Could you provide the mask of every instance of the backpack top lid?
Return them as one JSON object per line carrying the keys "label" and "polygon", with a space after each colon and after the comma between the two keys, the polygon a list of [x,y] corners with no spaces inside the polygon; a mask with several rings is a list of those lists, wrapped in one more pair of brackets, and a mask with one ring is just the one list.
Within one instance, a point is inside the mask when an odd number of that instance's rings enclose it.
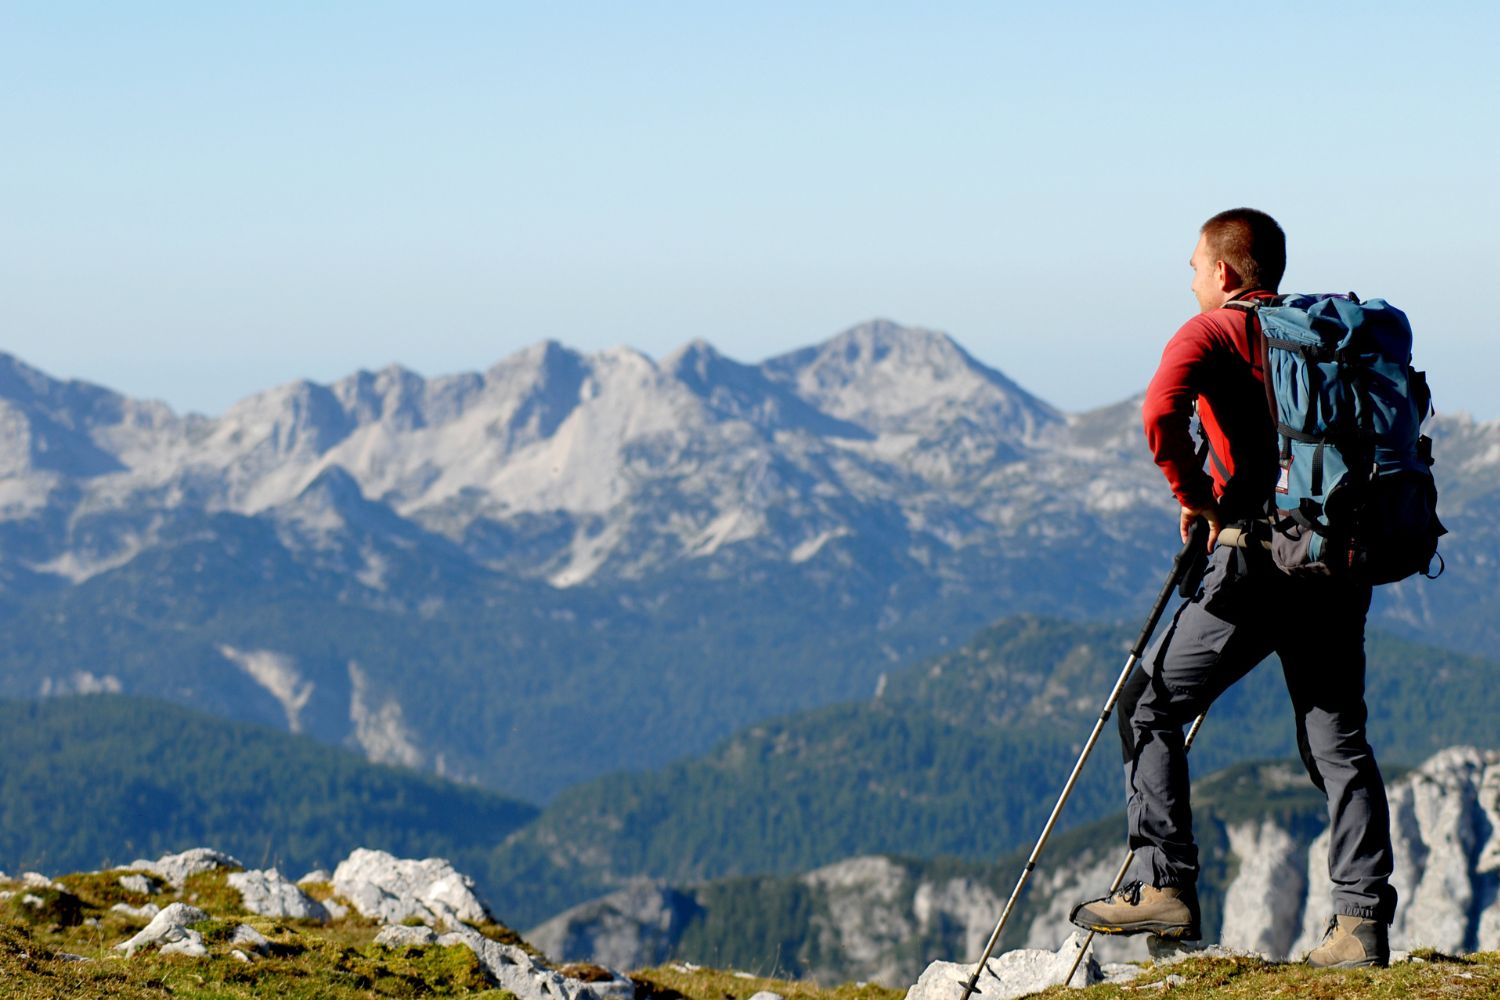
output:
{"label": "backpack top lid", "polygon": [[1362,302],[1353,294],[1283,294],[1257,310],[1267,335],[1316,348],[1375,357],[1388,364],[1409,366],[1412,358],[1412,332],[1406,314],[1382,299],[1372,299]]}

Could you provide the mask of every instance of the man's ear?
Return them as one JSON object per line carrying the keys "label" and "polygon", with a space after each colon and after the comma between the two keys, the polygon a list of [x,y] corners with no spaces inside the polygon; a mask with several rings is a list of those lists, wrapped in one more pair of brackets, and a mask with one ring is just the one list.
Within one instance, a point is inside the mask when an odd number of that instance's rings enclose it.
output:
{"label": "man's ear", "polygon": [[1227,293],[1239,290],[1243,283],[1241,278],[1231,265],[1221,259],[1215,262],[1215,281],[1219,289]]}

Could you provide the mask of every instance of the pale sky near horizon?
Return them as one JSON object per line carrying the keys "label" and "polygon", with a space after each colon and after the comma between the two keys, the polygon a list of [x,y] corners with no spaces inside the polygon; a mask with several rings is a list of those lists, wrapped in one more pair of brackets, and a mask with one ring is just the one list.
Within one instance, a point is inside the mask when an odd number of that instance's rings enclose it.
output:
{"label": "pale sky near horizon", "polygon": [[1485,318],[1500,238],[1496,187],[1499,11],[1490,2],[1264,4],[1237,18],[1202,4],[812,3],[96,3],[0,1],[0,324],[0,348],[57,377],[85,379],[185,409],[218,414],[238,398],[299,377],[324,381],[397,362],[428,375],[482,368],[544,337],[587,351],[628,343],[658,358],[700,336],[738,360],[757,361],[877,316],[949,332],[975,356],[1053,404],[1072,411],[1119,401],[1144,387],[1166,338],[1193,310],[1187,262],[1199,223],[1218,209],[1246,203],[1276,214],[1290,234],[1286,290],[1349,290],[1390,299],[1410,313],[1439,408],[1497,419],[1500,350]]}

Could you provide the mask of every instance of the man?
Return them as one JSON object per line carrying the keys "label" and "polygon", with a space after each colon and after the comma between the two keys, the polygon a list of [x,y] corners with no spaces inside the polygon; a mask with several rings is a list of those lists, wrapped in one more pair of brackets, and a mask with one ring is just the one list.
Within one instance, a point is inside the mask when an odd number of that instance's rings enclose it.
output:
{"label": "man", "polygon": [[[1389,953],[1387,933],[1397,898],[1388,880],[1393,868],[1385,787],[1365,732],[1363,639],[1371,586],[1343,579],[1290,577],[1278,570],[1262,547],[1214,547],[1222,527],[1260,517],[1279,476],[1277,448],[1264,386],[1259,332],[1247,311],[1227,304],[1275,295],[1285,267],[1285,236],[1267,214],[1243,207],[1218,214],[1204,223],[1190,262],[1200,313],[1182,326],[1167,345],[1146,396],[1144,415],[1148,443],[1180,505],[1183,541],[1196,520],[1206,521],[1211,557],[1199,591],[1179,611],[1122,691],[1118,716],[1125,761],[1129,839],[1140,879],[1109,896],[1075,906],[1072,922],[1102,933],[1145,933],[1190,940],[1199,938],[1198,857],[1192,834],[1183,726],[1272,652],[1278,653],[1294,710],[1300,755],[1314,784],[1326,794],[1332,834],[1329,861],[1336,915],[1308,962],[1318,966],[1386,965]],[[1211,475],[1203,470],[1188,427],[1195,407],[1209,444]]]}

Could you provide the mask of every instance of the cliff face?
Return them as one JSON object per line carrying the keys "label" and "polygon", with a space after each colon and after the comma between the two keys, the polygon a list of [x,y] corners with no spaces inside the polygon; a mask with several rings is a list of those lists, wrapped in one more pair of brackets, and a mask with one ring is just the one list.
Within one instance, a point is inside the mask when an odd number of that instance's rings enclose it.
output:
{"label": "cliff face", "polygon": [[[607,956],[618,965],[645,964],[671,957],[752,965],[757,959],[734,934],[762,920],[779,921],[785,951],[759,959],[803,975],[867,979],[895,985],[912,982],[933,958],[973,961],[979,954],[1019,872],[1020,863],[981,867],[864,856],[785,880],[742,880],[681,890],[640,887],[572,909],[529,933],[528,938],[561,960]],[[1449,953],[1500,949],[1500,751],[1449,747],[1389,786],[1399,909],[1390,936],[1394,950],[1430,947]],[[1277,959],[1298,958],[1317,943],[1332,911],[1327,873],[1328,840],[1321,806],[1302,794],[1292,805],[1274,805],[1282,788],[1295,788],[1300,774],[1289,765],[1261,767],[1252,777],[1264,799],[1248,802],[1242,774],[1235,785],[1207,780],[1198,834],[1204,846],[1205,939]],[[1102,894],[1124,858],[1112,824],[1062,836],[1043,858],[1001,946],[1055,949],[1072,929],[1065,917],[1075,901]],[[1100,938],[1093,945],[1101,963],[1147,958],[1146,938]],[[801,899],[790,913],[757,914],[756,900]],[[651,946],[639,955],[621,954],[620,943],[631,938]],[[734,921],[715,920],[714,912],[736,914]]]}

